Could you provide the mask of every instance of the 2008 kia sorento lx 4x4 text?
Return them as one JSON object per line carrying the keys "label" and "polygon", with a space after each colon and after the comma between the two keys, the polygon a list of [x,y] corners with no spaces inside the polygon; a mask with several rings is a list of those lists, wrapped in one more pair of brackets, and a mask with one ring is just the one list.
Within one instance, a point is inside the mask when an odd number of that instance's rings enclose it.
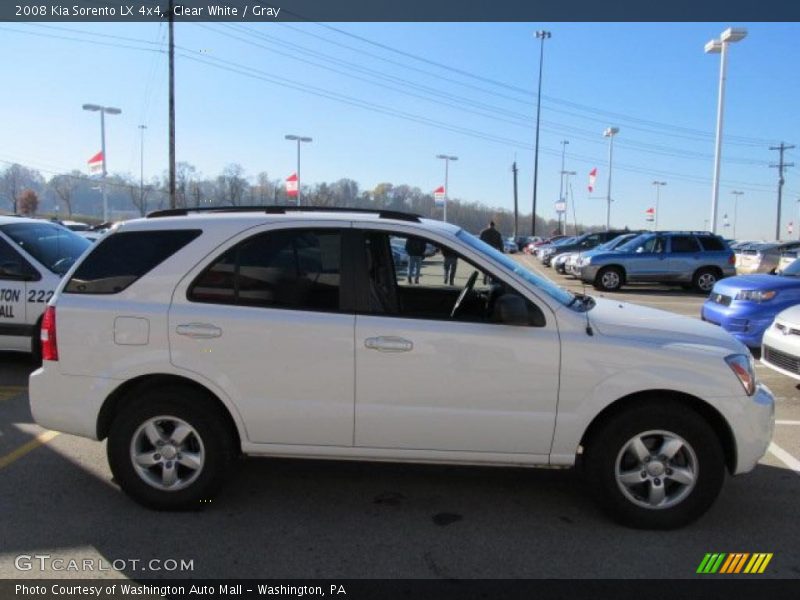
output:
{"label": "2008 kia sorento lx 4x4 text", "polygon": [[[670,528],[687,524],[711,507],[727,475],[750,472],[767,449],[774,425],[773,394],[757,382],[749,350],[719,328],[670,313],[564,291],[454,225],[400,213],[262,206],[259,210],[165,211],[122,225],[99,242],[66,275],[47,308],[42,327],[43,366],[30,379],[31,408],[37,422],[45,427],[108,442],[108,457],[115,480],[136,501],[159,510],[193,507],[216,491],[238,454],[271,456],[509,466],[580,466],[601,504],[618,520],[633,527]],[[399,261],[393,247],[420,247],[422,242],[438,250],[420,261]]]}

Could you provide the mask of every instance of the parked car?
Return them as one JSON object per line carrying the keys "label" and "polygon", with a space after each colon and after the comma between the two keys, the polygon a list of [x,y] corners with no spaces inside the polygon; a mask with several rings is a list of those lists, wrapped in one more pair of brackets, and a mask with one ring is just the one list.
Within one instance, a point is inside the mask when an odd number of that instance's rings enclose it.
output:
{"label": "parked car", "polygon": [[779,275],[760,274],[735,276],[717,282],[701,309],[701,319],[720,326],[750,348],[760,348],[765,331],[772,323],[778,313],[789,307],[800,304],[800,261],[796,261]]}
{"label": "parked car", "polygon": [[761,362],[768,367],[794,379],[800,380],[800,304],[781,311],[776,317],[771,325],[764,333],[761,357]]}
{"label": "parked car", "polygon": [[518,252],[518,248],[513,237],[504,238],[504,252],[509,254],[513,254]]}
{"label": "parked car", "polygon": [[614,250],[623,244],[641,234],[641,232],[631,232],[616,237],[592,249],[578,253],[571,254],[565,265],[566,274],[573,277],[580,278],[580,267],[582,263],[582,259],[589,257],[602,252]]}
{"label": "parked car", "polygon": [[725,277],[735,275],[734,256],[721,237],[705,232],[657,232],[642,234],[611,251],[591,255],[582,260],[580,278],[587,283],[591,283],[599,290],[616,291],[626,284],[634,282],[656,282],[670,284],[680,284],[688,289],[692,288],[705,293],[710,292],[717,281]]}
{"label": "parked car", "polygon": [[551,253],[554,252],[556,247],[563,244],[569,244],[576,239],[573,235],[566,237],[562,237],[554,241],[546,242],[535,247],[534,250],[534,254],[540,261],[544,261],[545,257]]}
{"label": "parked car", "polygon": [[90,245],[88,241],[63,226],[46,220],[0,216],[0,350],[33,353],[36,358],[39,354],[39,327],[46,304],[52,296],[62,276]]}
{"label": "parked car", "polygon": [[541,247],[546,246],[553,244],[558,241],[570,237],[565,235],[558,235],[547,238],[540,238],[537,240],[529,243],[526,251],[531,254],[538,256],[538,252]]}
{"label": "parked car", "polygon": [[520,236],[515,239],[519,252],[524,252],[529,245],[538,243],[542,241],[542,238],[539,236]]}
{"label": "parked car", "polygon": [[554,245],[550,248],[540,253],[540,258],[545,266],[549,266],[553,258],[563,253],[578,252],[592,249],[627,232],[611,230],[610,231],[594,232],[581,235],[574,238],[569,242],[562,242]]}
{"label": "parked car", "polygon": [[[158,509],[196,509],[215,494],[239,454],[270,456],[460,464],[567,467],[579,462],[594,495],[615,519],[633,527],[670,528],[682,526],[705,513],[720,492],[726,475],[750,472],[768,448],[774,422],[773,394],[757,381],[753,361],[745,346],[716,327],[676,314],[565,291],[453,224],[392,212],[276,207],[222,214],[217,206],[213,213],[189,209],[166,210],[124,224],[100,240],[67,274],[48,305],[42,325],[43,366],[30,376],[29,395],[33,417],[43,427],[107,442],[107,454],[115,483],[141,504]],[[442,282],[438,276],[413,286],[396,281],[390,238],[418,237],[457,256],[461,289]]]}
{"label": "parked car", "polygon": [[797,259],[800,254],[800,248],[793,248],[795,249],[786,250],[782,252],[780,256],[778,265],[776,268],[776,273],[780,274],[783,271],[793,263]]}
{"label": "parked car", "polygon": [[738,253],[739,255],[739,262],[737,265],[737,274],[773,273],[777,270],[782,253],[791,250],[795,250],[800,248],[800,242],[794,241],[792,242],[776,242],[752,244],[741,248]]}
{"label": "parked car", "polygon": [[566,253],[557,254],[555,258],[551,260],[551,265],[556,272],[560,274],[566,274],[566,264],[571,258],[576,257],[581,253],[578,252],[570,252]]}

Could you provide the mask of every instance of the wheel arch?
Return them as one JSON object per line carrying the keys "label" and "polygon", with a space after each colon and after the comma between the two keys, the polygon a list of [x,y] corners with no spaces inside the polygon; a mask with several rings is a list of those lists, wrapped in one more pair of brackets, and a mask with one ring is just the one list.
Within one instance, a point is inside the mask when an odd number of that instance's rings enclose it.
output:
{"label": "wheel arch", "polygon": [[184,387],[203,394],[209,403],[217,409],[223,417],[229,430],[235,438],[236,449],[241,449],[242,435],[236,421],[225,403],[211,390],[194,380],[179,375],[163,374],[149,374],[130,379],[114,390],[103,403],[98,415],[96,430],[97,440],[103,440],[108,436],[113,422],[117,415],[126,407],[137,402],[137,395],[145,392],[150,389],[165,387]]}
{"label": "wheel arch", "polygon": [[692,275],[692,281],[696,281],[695,280],[698,274],[702,271],[713,271],[717,276],[718,281],[719,280],[725,277],[722,269],[718,266],[709,264],[696,268]]}
{"label": "wheel arch", "polygon": [[686,393],[669,390],[656,389],[636,392],[622,397],[605,407],[589,424],[580,440],[580,448],[586,448],[591,442],[592,438],[601,428],[607,422],[631,407],[644,400],[651,400],[656,399],[674,402],[700,415],[711,426],[720,442],[724,454],[726,467],[731,474],[735,471],[737,460],[737,453],[734,435],[729,425],[721,413],[711,405],[697,397]]}

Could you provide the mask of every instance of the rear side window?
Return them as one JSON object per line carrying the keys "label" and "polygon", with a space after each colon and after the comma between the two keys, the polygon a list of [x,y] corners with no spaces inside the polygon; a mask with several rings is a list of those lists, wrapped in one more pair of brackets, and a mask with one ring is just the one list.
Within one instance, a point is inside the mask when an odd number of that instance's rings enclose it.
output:
{"label": "rear side window", "polygon": [[338,311],[340,306],[340,272],[342,236],[338,230],[285,230],[259,234],[241,243],[223,254],[194,281],[188,292],[189,301],[319,311]]}
{"label": "rear side window", "polygon": [[115,294],[127,288],[140,278],[200,235],[200,230],[182,230],[122,232],[109,235],[102,240],[98,244],[80,265],[64,289],[65,293],[90,294]]}
{"label": "rear side window", "polygon": [[690,253],[699,251],[699,247],[696,239],[692,236],[673,236],[671,239],[671,251],[674,253]]}
{"label": "rear side window", "polygon": [[698,240],[705,251],[722,251],[726,250],[725,245],[722,239],[712,236],[698,236]]}

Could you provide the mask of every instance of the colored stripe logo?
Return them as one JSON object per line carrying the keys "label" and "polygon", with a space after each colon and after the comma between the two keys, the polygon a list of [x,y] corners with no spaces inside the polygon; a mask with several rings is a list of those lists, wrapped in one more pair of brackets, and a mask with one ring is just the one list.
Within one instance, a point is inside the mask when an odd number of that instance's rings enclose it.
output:
{"label": "colored stripe logo", "polygon": [[706,553],[696,571],[699,574],[760,574],[765,572],[767,566],[773,557],[773,553]]}

